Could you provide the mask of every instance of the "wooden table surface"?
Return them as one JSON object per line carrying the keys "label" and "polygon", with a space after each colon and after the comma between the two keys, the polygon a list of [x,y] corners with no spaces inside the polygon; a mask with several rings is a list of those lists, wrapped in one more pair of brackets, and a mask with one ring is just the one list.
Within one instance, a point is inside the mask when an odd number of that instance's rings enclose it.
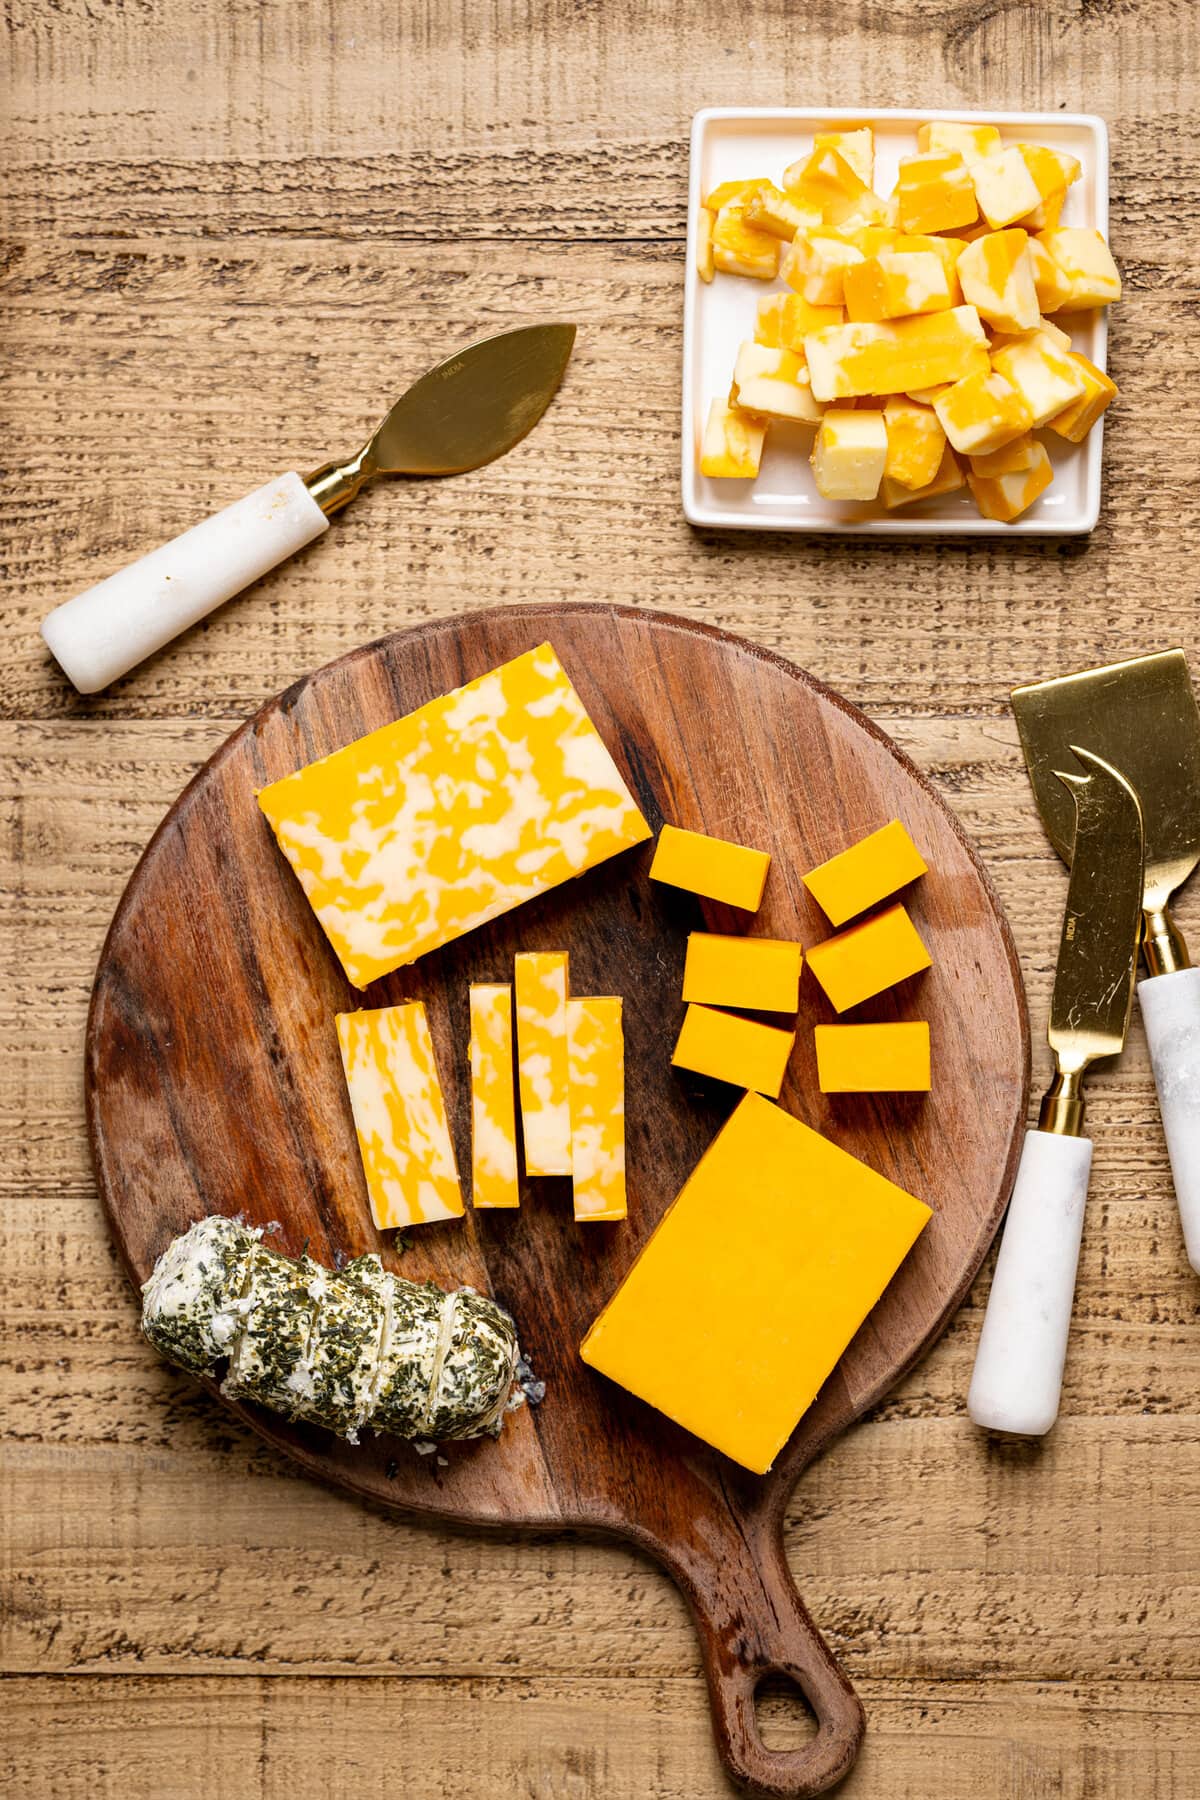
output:
{"label": "wooden table surface", "polygon": [[[1200,187],[1196,150],[1200,9],[1169,0],[863,5],[571,3],[295,5],[289,0],[149,0],[121,6],[18,0],[7,14],[3,369],[6,603],[0,616],[0,1326],[2,1792],[42,1800],[366,1796],[692,1800],[723,1795],[691,1624],[673,1587],[631,1551],[578,1542],[463,1539],[406,1524],[312,1485],[148,1352],[97,1206],[83,1130],[80,1051],[91,975],[108,918],[141,848],[178,787],[251,709],[302,672],[385,630],[497,601],[590,597],[657,606],[734,628],[806,665],[866,709],[931,773],[978,842],[1012,917],[1040,1044],[1064,881],[1035,817],[1005,696],[1013,683],[1173,643],[1199,654],[1194,626]],[[882,544],[694,534],[680,518],[677,473],[686,147],[691,112],[715,103],[982,106],[1099,111],[1113,128],[1113,240],[1128,287],[1114,321],[1110,363],[1123,390],[1106,438],[1104,518],[1091,541]],[[802,1591],[869,1708],[867,1748],[843,1792],[857,1800],[1181,1800],[1200,1791],[1200,1288],[1184,1260],[1140,1023],[1120,1067],[1093,1083],[1095,1169],[1060,1426],[1044,1447],[988,1448],[963,1412],[989,1270],[939,1347],[871,1418],[809,1471],[790,1506],[789,1555]],[[549,314],[579,320],[579,345],[559,401],[533,436],[503,462],[451,483],[374,489],[310,551],[98,700],[79,700],[48,661],[35,627],[50,606],[278,470],[355,446],[384,403],[430,360],[482,331]],[[768,1695],[768,1736],[791,1742],[804,1726]],[[1200,903],[1186,895],[1179,916],[1200,941]]]}

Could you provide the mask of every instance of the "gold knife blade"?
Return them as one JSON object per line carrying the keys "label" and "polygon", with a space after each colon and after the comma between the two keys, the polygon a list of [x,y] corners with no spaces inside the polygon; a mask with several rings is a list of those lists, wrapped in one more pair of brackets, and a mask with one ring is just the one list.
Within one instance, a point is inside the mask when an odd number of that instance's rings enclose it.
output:
{"label": "gold knife blade", "polygon": [[498,458],[516,445],[542,417],[561,382],[575,341],[574,324],[552,323],[516,328],[478,341],[450,356],[420,377],[396,402],[361,451],[346,461],[332,460],[305,477],[305,486],[327,516],[342,510],[375,477],[386,474],[438,477],[467,472]]}

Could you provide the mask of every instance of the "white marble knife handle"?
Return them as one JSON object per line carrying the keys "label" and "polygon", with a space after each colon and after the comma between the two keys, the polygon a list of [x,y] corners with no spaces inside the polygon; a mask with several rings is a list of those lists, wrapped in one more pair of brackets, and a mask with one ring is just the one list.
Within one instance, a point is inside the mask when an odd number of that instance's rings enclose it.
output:
{"label": "white marble knife handle", "polygon": [[1053,1427],[1058,1411],[1092,1153],[1091,1139],[1029,1130],[1026,1136],[978,1347],[968,1398],[968,1413],[976,1425],[989,1430],[1027,1437],[1041,1437]]}
{"label": "white marble knife handle", "polygon": [[1192,1268],[1200,1274],[1200,968],[1188,967],[1141,980],[1137,988],[1148,1044],[1188,1259]]}
{"label": "white marble knife handle", "polygon": [[80,693],[93,693],[105,687],[327,529],[329,521],[298,473],[289,471],[50,612],[42,626],[42,636],[62,669]]}

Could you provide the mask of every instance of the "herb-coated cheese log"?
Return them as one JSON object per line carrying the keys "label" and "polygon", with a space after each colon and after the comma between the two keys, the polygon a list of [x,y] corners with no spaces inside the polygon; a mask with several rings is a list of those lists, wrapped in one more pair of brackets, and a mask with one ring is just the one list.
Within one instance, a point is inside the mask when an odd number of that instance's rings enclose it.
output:
{"label": "herb-coated cheese log", "polygon": [[513,1320],[496,1303],[466,1287],[449,1295],[431,1283],[417,1285],[385,1272],[378,1256],[368,1254],[335,1274],[307,1257],[291,1259],[261,1243],[261,1232],[223,1216],[203,1218],[167,1247],[143,1288],[143,1333],[165,1358],[197,1375],[210,1375],[227,1362],[223,1392],[256,1401],[284,1415],[324,1426],[354,1443],[362,1426],[408,1439],[438,1441],[499,1434],[506,1412],[523,1401],[514,1379],[520,1354]]}

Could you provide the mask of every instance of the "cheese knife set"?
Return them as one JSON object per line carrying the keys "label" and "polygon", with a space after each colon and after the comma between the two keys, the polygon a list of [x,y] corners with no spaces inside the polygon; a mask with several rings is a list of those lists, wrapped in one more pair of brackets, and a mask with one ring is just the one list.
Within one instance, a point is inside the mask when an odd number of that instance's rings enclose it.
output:
{"label": "cheese knife set", "polygon": [[[1091,1157],[1081,1084],[1091,1064],[1123,1050],[1141,949],[1148,974],[1138,987],[1190,1261],[1200,1269],[1200,988],[1169,903],[1200,857],[1200,721],[1183,652],[1172,651],[1015,690],[1013,703],[1042,822],[1071,872],[1047,1034],[1056,1068],[1035,1129],[1025,1133],[1029,1034],[1015,950],[988,878],[947,807],[889,739],[803,672],[739,639],[642,610],[587,604],[495,609],[399,633],[308,676],[235,733],[179,798],[140,861],[115,916],[95,980],[86,1054],[88,1116],[98,1183],[118,1247],[144,1298],[145,1335],[313,1473],[385,1504],[460,1522],[615,1532],[656,1557],[687,1595],[701,1639],[719,1749],[732,1778],[752,1793],[817,1795],[846,1774],[864,1729],[860,1704],[795,1592],[782,1550],[783,1509],[800,1471],[930,1346],[961,1304],[1012,1197],[967,1402],[972,1420],[992,1433],[1042,1436],[1057,1417]],[[526,437],[562,383],[576,328],[552,323],[500,333],[448,358],[408,389],[358,455],[273,482],[55,610],[42,627],[48,647],[80,692],[98,692],[314,537],[375,475],[444,476],[479,468]],[[796,1751],[765,1746],[754,1716],[755,1689],[771,1671],[795,1681],[818,1720],[816,1737]],[[737,750],[713,744],[714,715],[739,720]],[[682,999],[686,1012],[673,1055],[663,1035]]]}

